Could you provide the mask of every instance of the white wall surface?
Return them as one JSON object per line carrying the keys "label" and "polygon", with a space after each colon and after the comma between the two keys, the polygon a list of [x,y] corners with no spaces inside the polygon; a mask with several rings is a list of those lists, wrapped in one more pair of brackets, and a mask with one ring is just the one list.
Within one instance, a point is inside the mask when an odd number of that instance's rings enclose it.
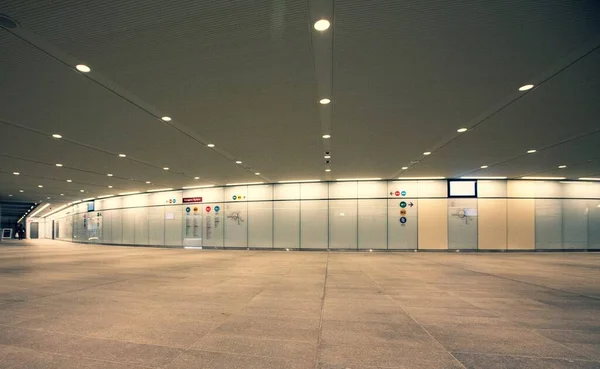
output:
{"label": "white wall surface", "polygon": [[[118,196],[96,200],[94,212],[87,212],[87,202],[78,203],[40,220],[39,235],[43,238],[52,238],[51,220],[56,221],[60,239],[80,242],[139,245],[250,248],[331,249],[367,250],[372,249],[513,249],[600,249],[600,183],[581,183],[550,181],[503,181],[483,180],[478,182],[478,195],[482,202],[481,207],[477,199],[447,198],[447,181],[395,181],[353,181],[227,186]],[[531,214],[526,217],[519,208],[520,203],[531,205]],[[470,209],[469,220],[456,215],[461,209]],[[183,198],[202,197],[199,203],[183,203]],[[520,226],[525,217],[530,227]],[[404,208],[400,207],[401,202],[414,204]],[[480,206],[485,216],[478,217]],[[402,217],[407,218],[405,223],[399,222]]]}

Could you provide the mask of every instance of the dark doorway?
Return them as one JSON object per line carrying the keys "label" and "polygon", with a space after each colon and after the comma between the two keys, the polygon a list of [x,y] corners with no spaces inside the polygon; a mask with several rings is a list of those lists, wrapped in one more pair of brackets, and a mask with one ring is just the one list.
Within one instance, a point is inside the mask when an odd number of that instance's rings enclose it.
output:
{"label": "dark doorway", "polygon": [[39,223],[37,222],[34,222],[30,223],[30,238],[33,239],[38,239],[39,237]]}

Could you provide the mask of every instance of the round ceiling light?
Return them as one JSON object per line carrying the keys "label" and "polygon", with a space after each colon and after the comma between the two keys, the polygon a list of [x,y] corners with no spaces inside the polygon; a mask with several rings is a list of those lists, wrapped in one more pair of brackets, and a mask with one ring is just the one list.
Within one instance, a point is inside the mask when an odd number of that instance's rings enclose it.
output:
{"label": "round ceiling light", "polygon": [[234,163],[238,164],[242,164],[242,161],[239,161],[239,160]]}
{"label": "round ceiling light", "polygon": [[322,136],[322,138],[327,139],[331,137],[331,135],[327,134],[326,134]]}
{"label": "round ceiling light", "polygon": [[147,181],[144,183],[148,184],[151,184],[151,181]]}
{"label": "round ceiling light", "polygon": [[167,116],[162,116],[164,117],[160,117],[162,118],[160,119],[166,122],[168,122],[172,120],[172,118]]}
{"label": "round ceiling light", "polygon": [[201,178],[197,176],[193,178],[195,179],[196,180],[200,179]]}
{"label": "round ceiling light", "polygon": [[431,154],[431,152],[427,152],[429,151],[425,152],[424,151],[423,155],[427,156]]}
{"label": "round ceiling light", "polygon": [[567,167],[567,165],[561,165],[557,167],[560,169],[568,168]]}
{"label": "round ceiling light", "polygon": [[521,86],[519,89],[519,91],[526,91],[531,89],[535,86],[532,84],[526,84],[528,85]]}
{"label": "round ceiling light", "polygon": [[464,128],[461,128],[457,129],[457,132],[462,133],[467,131],[469,129],[462,127]]}
{"label": "round ceiling light", "polygon": [[163,170],[167,171],[168,169],[169,171],[169,167],[163,167]]}
{"label": "round ceiling light", "polygon": [[210,143],[206,145],[210,148],[216,147],[215,146],[215,145],[211,143]]}
{"label": "round ceiling light", "polygon": [[71,183],[73,181],[69,179],[65,181],[67,181],[67,182]]}
{"label": "round ceiling light", "polygon": [[56,167],[63,167],[63,164],[58,163],[54,165],[56,165]]}
{"label": "round ceiling light", "polygon": [[62,138],[62,135],[58,134],[53,134],[52,137],[55,138],[59,139]]}
{"label": "round ceiling light", "polygon": [[256,176],[260,175],[260,172],[256,172],[255,175],[258,175]]}
{"label": "round ceiling light", "polygon": [[113,175],[114,174],[108,173],[107,176],[112,177]]}
{"label": "round ceiling light", "polygon": [[326,172],[331,172],[331,169],[327,168],[329,169],[325,169]]}
{"label": "round ceiling light", "polygon": [[91,70],[91,68],[86,65],[82,64],[78,64],[80,65],[76,65],[76,69],[81,72],[86,73],[90,72]]}
{"label": "round ceiling light", "polygon": [[43,188],[43,185],[38,185],[39,188]]}
{"label": "round ceiling light", "polygon": [[125,158],[126,156],[126,154],[118,154],[119,157]]}
{"label": "round ceiling light", "polygon": [[327,98],[324,98],[319,101],[321,105],[322,104],[325,105],[330,103],[331,101],[331,100]]}
{"label": "round ceiling light", "polygon": [[484,169],[488,168],[488,166],[486,165],[484,165],[479,168]]}
{"label": "round ceiling light", "polygon": [[403,170],[407,170],[408,168],[409,167],[405,166],[401,168]]}
{"label": "round ceiling light", "polygon": [[13,172],[13,175],[20,175],[20,173],[18,172]]}
{"label": "round ceiling light", "polygon": [[330,23],[328,20],[324,19],[321,19],[314,23],[314,26],[315,30],[320,31],[322,31],[321,32],[326,30],[330,27]]}
{"label": "round ceiling light", "polygon": [[529,150],[526,152],[530,154],[537,152],[537,150],[533,149]]}

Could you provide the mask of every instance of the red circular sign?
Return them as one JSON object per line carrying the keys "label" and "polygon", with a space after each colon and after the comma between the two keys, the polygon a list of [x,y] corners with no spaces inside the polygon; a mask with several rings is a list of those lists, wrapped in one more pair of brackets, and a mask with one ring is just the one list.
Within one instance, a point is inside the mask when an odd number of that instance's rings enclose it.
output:
{"label": "red circular sign", "polygon": [[210,212],[211,211],[211,207],[209,206],[206,207],[206,212]]}
{"label": "red circular sign", "polygon": [[400,196],[400,191],[395,191],[395,196]]}

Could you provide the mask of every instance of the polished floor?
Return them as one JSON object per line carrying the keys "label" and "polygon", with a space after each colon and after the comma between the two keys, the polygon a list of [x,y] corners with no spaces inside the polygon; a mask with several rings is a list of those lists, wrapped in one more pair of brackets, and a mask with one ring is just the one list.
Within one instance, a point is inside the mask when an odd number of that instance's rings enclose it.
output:
{"label": "polished floor", "polygon": [[55,241],[0,242],[0,368],[132,368],[292,368],[296,369],[439,368],[600,368],[600,253],[484,253],[472,254],[440,253],[348,253],[211,251],[79,245]]}

